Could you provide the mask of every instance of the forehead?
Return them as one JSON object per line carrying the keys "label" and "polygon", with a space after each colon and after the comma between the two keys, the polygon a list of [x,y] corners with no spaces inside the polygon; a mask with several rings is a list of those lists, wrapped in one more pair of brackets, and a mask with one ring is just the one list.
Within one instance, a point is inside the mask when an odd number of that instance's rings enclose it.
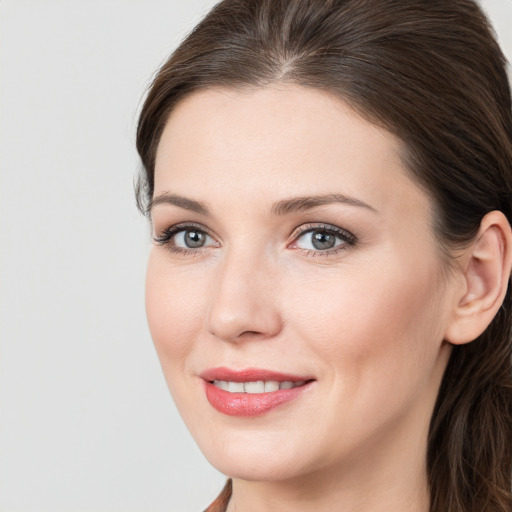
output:
{"label": "forehead", "polygon": [[157,151],[155,171],[155,194],[167,192],[190,194],[195,189],[201,196],[208,189],[213,200],[217,190],[224,198],[231,192],[240,199],[246,196],[277,199],[282,196],[332,193],[334,188],[336,192],[357,196],[365,202],[374,202],[376,208],[390,202],[396,202],[398,196],[417,194],[424,203],[426,196],[414,183],[403,165],[401,141],[385,130],[365,120],[344,102],[330,93],[296,85],[280,84],[270,87],[247,90],[211,89],[195,92],[180,103],[171,114],[162,135]]}

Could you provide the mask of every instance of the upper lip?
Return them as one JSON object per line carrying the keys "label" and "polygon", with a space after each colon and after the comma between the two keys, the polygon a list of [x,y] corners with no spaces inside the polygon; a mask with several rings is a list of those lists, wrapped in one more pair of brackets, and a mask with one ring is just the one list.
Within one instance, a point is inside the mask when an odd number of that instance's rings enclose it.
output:
{"label": "upper lip", "polygon": [[312,380],[314,379],[310,376],[306,375],[300,375],[284,373],[266,369],[252,368],[248,368],[237,370],[231,369],[224,367],[213,368],[207,369],[200,373],[200,377],[205,380],[210,382],[216,380],[222,381],[237,382],[273,381],[282,382],[288,381],[297,382]]}

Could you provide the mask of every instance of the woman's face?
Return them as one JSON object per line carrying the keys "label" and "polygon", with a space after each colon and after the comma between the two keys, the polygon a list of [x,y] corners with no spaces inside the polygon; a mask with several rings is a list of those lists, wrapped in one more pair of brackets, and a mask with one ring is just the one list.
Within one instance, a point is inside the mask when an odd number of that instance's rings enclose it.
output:
{"label": "woman's face", "polygon": [[244,92],[218,89],[196,92],[178,105],[167,123],[157,151],[154,199],[151,212],[154,238],[147,271],[147,312],[150,329],[168,385],[184,420],[209,461],[226,475],[253,480],[284,480],[320,472],[363,471],[366,477],[386,464],[424,457],[429,420],[450,349],[442,340],[449,321],[455,286],[444,271],[433,233],[431,202],[409,177],[400,158],[401,144],[389,133],[364,120],[340,100],[328,94],[299,86],[279,85]]}

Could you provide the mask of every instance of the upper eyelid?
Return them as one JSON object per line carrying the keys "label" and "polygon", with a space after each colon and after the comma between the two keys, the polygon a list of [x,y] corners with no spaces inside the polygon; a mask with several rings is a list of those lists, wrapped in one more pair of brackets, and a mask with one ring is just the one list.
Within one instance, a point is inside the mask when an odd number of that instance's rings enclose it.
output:
{"label": "upper eyelid", "polygon": [[209,231],[207,228],[200,224],[189,222],[185,222],[172,225],[166,228],[159,234],[154,234],[152,238],[155,244],[166,247],[172,252],[183,254],[199,254],[200,251],[209,247],[205,245],[195,248],[184,248],[177,246],[173,239],[178,233],[191,230],[201,231],[214,242],[213,245],[218,247],[219,242]]}
{"label": "upper eyelid", "polygon": [[348,230],[332,224],[319,222],[321,223],[311,223],[303,224],[295,228],[290,236],[294,238],[294,239],[301,235],[312,231],[319,230],[331,231],[338,234],[343,235],[351,239],[356,240],[356,236]]}
{"label": "upper eyelid", "polygon": [[[191,222],[182,222],[165,227],[161,230],[155,230],[155,236],[161,236],[167,233],[171,233],[175,234],[181,231],[185,231],[191,228],[196,229],[205,233],[210,236],[214,237],[213,236],[210,230],[203,225],[199,223]],[[162,235],[158,235],[159,232]]]}

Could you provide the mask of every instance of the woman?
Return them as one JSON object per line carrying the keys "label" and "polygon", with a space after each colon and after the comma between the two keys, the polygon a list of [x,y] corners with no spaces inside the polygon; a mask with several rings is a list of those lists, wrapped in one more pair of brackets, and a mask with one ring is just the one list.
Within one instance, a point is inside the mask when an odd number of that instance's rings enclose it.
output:
{"label": "woman", "polygon": [[168,385],[184,420],[208,460],[231,479],[209,511],[368,511],[503,512],[512,510],[511,295],[507,291],[512,263],[512,111],[504,58],[479,7],[472,0],[226,0],[217,5],[179,47],[155,77],[140,116],[136,143],[144,168],[138,195],[140,208],[150,216],[154,241],[148,264],[146,303],[149,325]]}

